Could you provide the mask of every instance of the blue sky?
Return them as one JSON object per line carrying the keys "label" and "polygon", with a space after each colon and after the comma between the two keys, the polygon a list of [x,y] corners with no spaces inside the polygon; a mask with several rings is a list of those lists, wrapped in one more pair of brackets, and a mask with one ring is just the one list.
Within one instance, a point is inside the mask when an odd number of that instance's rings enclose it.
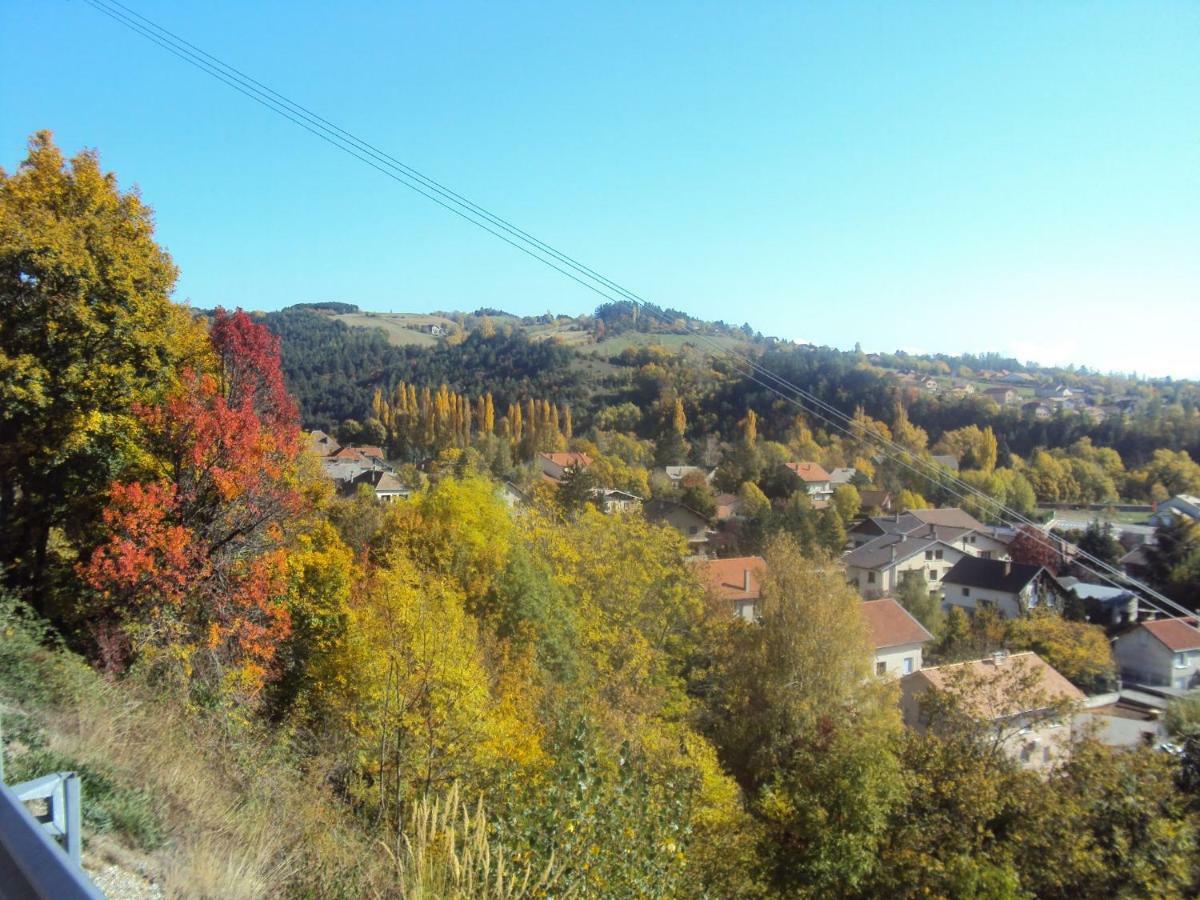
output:
{"label": "blue sky", "polygon": [[[126,0],[130,6],[658,303],[795,339],[873,350],[1006,351],[1028,360],[1200,377],[1200,2],[749,3],[446,3]],[[17,164],[29,132],[50,127],[65,150],[94,146],[125,185],[136,183],[157,212],[158,234],[183,270],[176,297],[196,304],[269,309],[300,301],[343,299],[369,309],[410,311],[497,306],[521,313],[589,311],[597,297],[273,115],[117,25],[79,0],[0,0],[0,166]]]}

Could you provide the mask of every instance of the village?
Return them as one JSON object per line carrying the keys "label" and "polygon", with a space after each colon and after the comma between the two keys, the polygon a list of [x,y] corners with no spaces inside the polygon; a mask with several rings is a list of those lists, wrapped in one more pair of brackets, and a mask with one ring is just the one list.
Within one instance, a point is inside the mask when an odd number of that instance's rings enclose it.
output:
{"label": "village", "polygon": [[[897,679],[905,724],[922,729],[922,698],[930,691],[959,695],[965,706],[991,723],[1006,753],[1034,770],[1060,763],[1074,739],[1086,734],[1114,747],[1152,746],[1174,753],[1163,718],[1170,702],[1200,686],[1200,629],[1194,616],[1167,617],[1139,602],[1137,592],[1090,573],[1090,579],[1056,574],[1043,566],[1013,561],[1008,548],[1019,532],[1010,525],[986,525],[959,507],[898,510],[890,492],[860,486],[861,513],[849,526],[838,562],[848,583],[859,592],[870,635],[873,671],[879,679]],[[1118,667],[1118,677],[1089,695],[1072,683],[1035,652],[998,649],[976,660],[928,665],[924,649],[935,637],[900,601],[900,592],[917,583],[943,615],[956,608],[972,616],[983,609],[1005,621],[1070,608],[1086,610],[1085,620],[1104,628]],[[686,543],[687,553],[713,605],[750,624],[762,614],[760,584],[768,572],[766,559],[758,555],[737,555],[739,530],[747,518],[737,494],[715,493],[713,514],[706,515],[674,499],[644,499],[624,490],[588,483],[591,502],[603,513],[637,515],[677,531]],[[343,497],[368,490],[380,504],[411,498],[420,485],[404,483],[378,446],[343,446],[323,431],[309,434],[326,475]],[[584,452],[539,452],[535,459],[538,477],[531,490],[506,481],[496,487],[510,510],[530,502],[531,491],[556,491],[588,471],[594,461]],[[1142,573],[1145,544],[1154,540],[1154,526],[1179,518],[1200,521],[1200,498],[1182,494],[1160,504],[1145,526],[1129,526],[1121,537],[1131,546],[1121,563],[1131,577]],[[784,463],[785,475],[806,493],[814,511],[829,508],[838,487],[855,481],[854,468],[825,469],[814,461]],[[711,484],[716,469],[681,464],[661,467],[652,474],[658,484]],[[956,470],[957,458],[934,456],[936,463]],[[1045,527],[1046,543],[1064,547]]]}

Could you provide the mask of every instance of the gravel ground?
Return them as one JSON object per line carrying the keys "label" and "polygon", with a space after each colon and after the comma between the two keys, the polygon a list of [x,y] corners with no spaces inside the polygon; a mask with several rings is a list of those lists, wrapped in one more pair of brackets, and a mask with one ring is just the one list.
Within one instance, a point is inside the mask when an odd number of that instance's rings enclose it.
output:
{"label": "gravel ground", "polygon": [[161,888],[134,872],[112,863],[102,863],[95,865],[85,861],[85,870],[95,886],[110,900],[162,900],[164,894]]}

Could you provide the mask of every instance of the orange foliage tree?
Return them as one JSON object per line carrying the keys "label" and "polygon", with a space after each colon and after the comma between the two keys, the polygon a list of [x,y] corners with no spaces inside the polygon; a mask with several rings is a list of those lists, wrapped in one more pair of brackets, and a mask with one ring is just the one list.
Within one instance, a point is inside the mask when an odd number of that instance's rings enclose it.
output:
{"label": "orange foliage tree", "polygon": [[158,477],[141,482],[113,483],[104,517],[105,537],[80,570],[84,580],[104,597],[96,639],[104,664],[120,669],[136,656],[184,677],[202,691],[246,700],[255,697],[274,672],[277,651],[289,633],[287,556],[284,549],[288,525],[302,514],[305,503],[296,468],[302,445],[296,408],[283,386],[277,339],[242,311],[230,314],[218,309],[209,333],[218,363],[214,372],[184,371],[180,388],[159,405],[138,409],[154,445]]}

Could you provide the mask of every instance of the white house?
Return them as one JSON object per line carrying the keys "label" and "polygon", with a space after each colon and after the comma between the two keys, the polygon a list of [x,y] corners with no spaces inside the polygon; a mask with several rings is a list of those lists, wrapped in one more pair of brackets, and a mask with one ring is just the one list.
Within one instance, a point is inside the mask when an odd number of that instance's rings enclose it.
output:
{"label": "white house", "polygon": [[1114,642],[1113,649],[1124,680],[1139,684],[1168,687],[1178,690],[1186,690],[1200,685],[1200,632],[1195,618],[1181,617],[1143,622],[1136,628],[1119,636]]}
{"label": "white house", "polygon": [[664,467],[663,472],[672,484],[679,485],[687,476],[692,475],[698,476],[710,482],[715,470],[709,470],[698,466],[684,465],[678,466],[668,466]]}
{"label": "white house", "polygon": [[828,500],[833,491],[833,487],[830,474],[816,462],[788,462],[783,465],[803,484],[809,495],[814,501],[821,500]]}
{"label": "white house", "polygon": [[919,670],[923,663],[922,651],[924,643],[933,638],[926,628],[896,601],[890,598],[863,601],[861,608],[870,628],[871,640],[874,651],[874,670],[876,675],[883,677],[899,677]]}
{"label": "white house", "polygon": [[892,593],[899,588],[902,579],[912,573],[928,584],[931,592],[939,589],[943,578],[968,551],[952,543],[961,538],[962,533],[955,529],[945,529],[945,534],[935,526],[930,526],[922,535],[895,534],[883,535],[849,551],[842,558],[850,584],[854,584],[864,598],[871,599]]}
{"label": "white house", "polygon": [[901,708],[905,723],[916,730],[954,725],[930,720],[926,697],[931,692],[945,692],[956,702],[960,712],[979,722],[989,723],[998,749],[1027,768],[1047,769],[1069,752],[1072,736],[1071,722],[1075,712],[1085,700],[1083,693],[1034,652],[1009,654],[1001,652],[983,659],[923,669],[901,678]]}
{"label": "white house", "polygon": [[1041,566],[965,556],[958,560],[942,580],[943,608],[948,610],[955,605],[971,611],[986,607],[995,608],[1003,618],[1018,618],[1037,606],[1059,606],[1058,587],[1052,576]]}
{"label": "white house", "polygon": [[767,571],[767,563],[759,555],[733,558],[708,560],[699,564],[701,579],[708,585],[710,600],[724,608],[732,615],[751,622],[757,620],[761,598],[760,580]]}
{"label": "white house", "polygon": [[642,498],[622,490],[610,488],[595,488],[592,492],[594,500],[601,511],[607,514],[636,511],[642,507]]}

